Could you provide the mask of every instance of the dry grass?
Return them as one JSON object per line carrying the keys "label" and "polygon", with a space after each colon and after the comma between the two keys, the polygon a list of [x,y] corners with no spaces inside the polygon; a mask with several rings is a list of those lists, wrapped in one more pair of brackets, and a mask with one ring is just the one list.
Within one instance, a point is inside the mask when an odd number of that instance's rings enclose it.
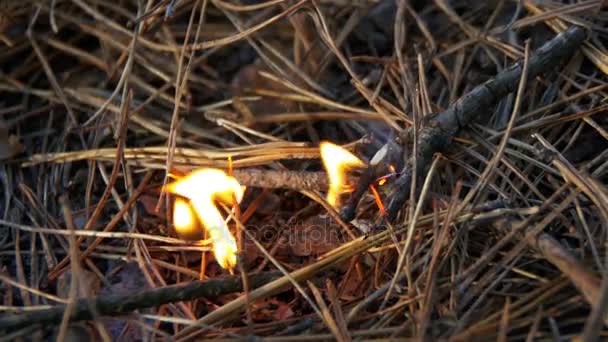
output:
{"label": "dry grass", "polygon": [[[63,320],[42,326],[33,321],[24,327],[4,330],[5,339],[88,336],[99,340],[224,338],[228,340],[254,336],[280,341],[378,339],[394,337],[466,340],[536,340],[608,337],[608,245],[608,204],[607,32],[608,13],[600,0],[570,2],[490,1],[370,1],[98,0],[30,1],[0,1],[0,166],[1,196],[0,239],[0,321],[66,304]],[[291,177],[249,187],[239,212],[230,223],[239,236],[242,248],[237,271],[244,280],[279,270],[281,276],[257,288],[246,282],[238,293],[233,287],[217,296],[165,304],[117,317],[92,310],[96,319],[83,322],[69,315],[79,298],[121,295],[225,276],[206,246],[176,239],[167,215],[171,199],[160,191],[171,175],[196,167],[236,168],[245,178],[249,168],[272,170],[272,175],[322,176],[318,144],[325,139],[344,145],[367,162],[389,140],[403,144],[398,163],[405,163],[418,142],[415,138],[429,115],[443,110],[467,92],[523,58],[572,24],[586,27],[589,37],[568,62],[538,77],[520,80],[520,89],[507,96],[456,136],[446,151],[435,156],[425,173],[415,178],[411,188],[397,188],[394,175],[362,196],[353,222],[346,222],[323,200],[323,190],[310,185],[317,178],[303,179],[300,190]],[[389,225],[383,218],[377,202],[389,202],[397,192],[407,192],[409,199]]]}

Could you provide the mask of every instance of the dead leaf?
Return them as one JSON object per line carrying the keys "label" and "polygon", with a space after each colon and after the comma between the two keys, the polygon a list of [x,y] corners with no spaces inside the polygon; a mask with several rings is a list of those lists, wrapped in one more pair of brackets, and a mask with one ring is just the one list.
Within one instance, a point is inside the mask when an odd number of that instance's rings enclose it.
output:
{"label": "dead leaf", "polygon": [[349,301],[354,300],[360,296],[364,295],[364,291],[367,287],[366,285],[368,281],[371,281],[371,279],[367,279],[361,276],[358,272],[354,271],[352,272],[348,272],[347,278],[343,279],[340,290],[340,295],[339,299],[345,301]]}

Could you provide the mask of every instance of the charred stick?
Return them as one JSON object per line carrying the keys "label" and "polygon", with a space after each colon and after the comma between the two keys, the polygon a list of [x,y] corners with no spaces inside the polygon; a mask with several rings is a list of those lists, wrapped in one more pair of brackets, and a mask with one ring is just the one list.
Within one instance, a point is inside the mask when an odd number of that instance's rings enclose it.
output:
{"label": "charred stick", "polygon": [[370,164],[363,172],[357,183],[349,201],[342,209],[340,212],[340,217],[346,222],[348,222],[355,218],[356,213],[356,209],[358,204],[360,200],[367,191],[374,181],[376,177],[376,167]]}
{"label": "charred stick", "polygon": [[[452,140],[459,131],[495,106],[501,98],[514,91],[521,77],[523,66],[523,62],[518,62],[492,79],[478,86],[451,105],[447,110],[429,116],[424,119],[418,137],[418,147],[416,152],[416,158],[410,157],[405,168],[394,184],[395,192],[388,206],[388,221],[394,221],[408,198],[414,166],[418,176],[422,175],[432,159],[434,154],[445,150],[449,147]],[[529,80],[544,72],[549,71],[557,67],[562,61],[571,56],[585,39],[585,32],[583,28],[576,26],[572,26],[566,31],[560,34],[536,50],[529,60],[528,71]]]}
{"label": "charred stick", "polygon": [[363,171],[359,179],[357,180],[356,185],[350,199],[340,212],[341,219],[347,223],[355,218],[357,206],[363,196],[376,181],[378,177],[392,173],[396,169],[402,167],[403,153],[402,148],[394,140],[390,139],[382,148],[378,150],[368,164],[367,168]]}
{"label": "charred stick", "polygon": [[[95,315],[108,316],[114,316],[123,315],[139,309],[154,307],[169,303],[193,300],[199,298],[214,298],[226,294],[242,291],[242,283],[240,275],[223,278],[218,278],[201,281],[187,282],[175,285],[148,290],[126,295],[119,295],[101,296],[91,299],[81,299],[77,301],[70,316],[70,321],[79,321],[95,319]],[[8,332],[36,324],[45,325],[59,324],[66,309],[66,305],[58,305],[52,308],[20,314],[6,315],[0,318],[0,331]],[[279,277],[279,272],[266,272],[249,276],[249,285],[255,288],[259,287]]]}

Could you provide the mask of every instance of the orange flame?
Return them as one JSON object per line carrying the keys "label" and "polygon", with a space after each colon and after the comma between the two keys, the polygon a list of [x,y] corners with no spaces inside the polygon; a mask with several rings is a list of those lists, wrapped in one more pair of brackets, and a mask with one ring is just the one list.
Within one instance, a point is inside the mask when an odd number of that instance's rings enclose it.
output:
{"label": "orange flame", "polygon": [[386,210],[379,193],[373,185],[370,185],[370,189],[372,192],[375,200],[380,212],[383,216],[387,214]]}
{"label": "orange flame", "polygon": [[340,205],[340,196],[350,190],[346,183],[346,173],[349,169],[362,167],[365,165],[361,160],[351,153],[341,147],[329,142],[322,142],[320,145],[320,151],[323,162],[329,178],[329,187],[327,195],[327,202],[336,208]]}
{"label": "orange flame", "polygon": [[176,199],[174,209],[174,225],[178,234],[182,238],[190,238],[201,233],[196,223],[199,219],[208,233],[213,246],[213,251],[217,261],[223,268],[232,269],[237,263],[237,245],[234,237],[229,230],[225,220],[215,205],[216,201],[228,205],[233,204],[233,199],[238,203],[243,199],[244,190],[236,179],[227,175],[223,171],[215,169],[198,169],[185,177],[167,186],[167,191],[189,199],[190,203],[180,199]]}
{"label": "orange flame", "polygon": [[378,179],[377,180],[378,185],[381,186],[382,186],[387,183],[388,179],[396,175],[396,170],[395,166],[391,164],[388,167],[391,173],[384,175]]}

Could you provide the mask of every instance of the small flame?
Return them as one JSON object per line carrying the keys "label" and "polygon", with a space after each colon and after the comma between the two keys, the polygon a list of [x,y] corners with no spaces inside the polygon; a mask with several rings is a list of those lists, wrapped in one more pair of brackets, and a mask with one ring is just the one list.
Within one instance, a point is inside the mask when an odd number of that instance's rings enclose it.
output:
{"label": "small flame", "polygon": [[203,236],[199,221],[196,217],[189,202],[181,198],[176,198],[175,201],[173,211],[173,223],[176,231],[179,237],[185,240],[199,240],[203,239]]}
{"label": "small flame", "polygon": [[387,183],[388,179],[396,175],[396,170],[395,166],[391,164],[388,167],[390,171],[390,173],[383,176],[377,179],[377,182],[379,186],[382,186]]}
{"label": "small flame", "polygon": [[375,200],[380,212],[383,216],[387,214],[386,210],[379,193],[373,185],[370,185],[370,190],[371,190]]}
{"label": "small flame", "polygon": [[229,230],[225,221],[220,212],[215,205],[216,201],[228,205],[233,204],[233,200],[239,203],[243,198],[244,190],[235,178],[228,176],[225,172],[215,169],[201,169],[193,172],[181,179],[167,186],[167,191],[189,199],[190,203],[178,198],[175,202],[174,211],[174,225],[179,236],[183,238],[191,238],[195,232],[201,233],[196,224],[198,219],[203,224],[209,235],[217,262],[224,268],[231,269],[237,264],[237,245],[235,239]]}
{"label": "small flame", "polygon": [[320,151],[323,162],[329,178],[329,188],[327,196],[327,202],[336,208],[340,205],[340,196],[352,189],[347,186],[346,181],[346,172],[353,168],[363,167],[365,164],[353,154],[339,146],[328,142],[322,142],[320,145]]}

